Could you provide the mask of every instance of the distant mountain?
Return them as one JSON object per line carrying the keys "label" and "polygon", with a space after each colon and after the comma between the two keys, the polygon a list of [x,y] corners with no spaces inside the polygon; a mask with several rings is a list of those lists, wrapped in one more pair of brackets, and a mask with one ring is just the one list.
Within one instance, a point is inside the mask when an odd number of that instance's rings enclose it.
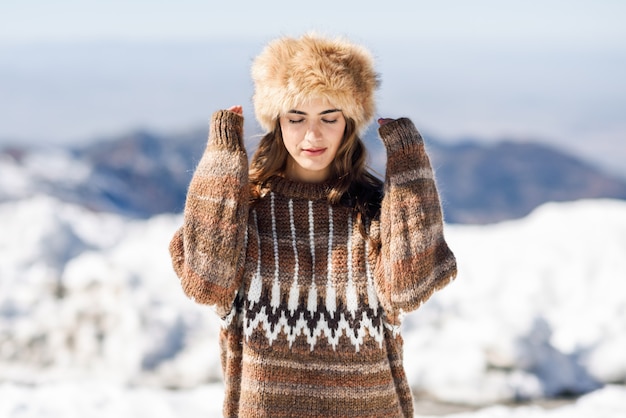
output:
{"label": "distant mountain", "polygon": [[[571,201],[590,198],[607,198],[626,199],[626,181],[609,175],[588,163],[564,152],[538,143],[504,141],[493,144],[482,144],[476,140],[452,144],[445,144],[425,135],[426,146],[435,172],[444,210],[446,221],[450,223],[462,223],[483,224],[523,217],[545,202],[558,201]],[[371,165],[379,174],[384,172],[385,151],[375,133],[370,131],[364,139],[370,152]]]}
{"label": "distant mountain", "polygon": [[586,198],[609,198],[626,199],[626,181],[609,176],[588,163],[556,149],[535,143],[501,142],[490,145],[480,145],[476,143],[445,145],[438,143],[430,143],[429,150],[440,188],[447,222],[456,223],[487,223],[525,216],[538,206],[549,201],[571,201]]}
{"label": "distant mountain", "polygon": [[[0,151],[0,202],[22,198],[37,194],[46,194],[93,209],[114,212],[137,218],[145,218],[162,213],[179,213],[183,208],[187,187],[206,143],[206,128],[177,135],[161,135],[143,131],[70,149],[45,149],[13,147]],[[436,173],[447,223],[488,223],[522,217],[541,204],[550,201],[568,201],[586,198],[609,198],[626,199],[626,181],[611,177],[583,161],[552,148],[533,143],[504,142],[493,145],[470,143],[447,145],[427,139],[427,147]],[[384,173],[385,151],[373,132],[364,138],[369,147],[372,167],[379,173]]]}
{"label": "distant mountain", "polygon": [[197,132],[171,136],[164,136],[146,132],[137,132],[117,138],[99,141],[86,146],[67,149],[49,149],[10,147],[0,151],[0,202],[41,194],[49,195],[96,210],[120,213],[129,217],[145,218],[162,213],[173,213],[182,211],[188,184],[194,169],[202,153],[205,142],[205,133]]}
{"label": "distant mountain", "polygon": [[198,131],[176,136],[161,136],[146,132],[139,132],[114,140],[98,142],[76,151],[77,157],[87,162],[93,169],[88,182],[97,187],[100,194],[104,194],[110,203],[125,212],[140,217],[148,217],[156,214],[182,212],[188,184],[195,168],[202,154],[206,140],[206,133]]}

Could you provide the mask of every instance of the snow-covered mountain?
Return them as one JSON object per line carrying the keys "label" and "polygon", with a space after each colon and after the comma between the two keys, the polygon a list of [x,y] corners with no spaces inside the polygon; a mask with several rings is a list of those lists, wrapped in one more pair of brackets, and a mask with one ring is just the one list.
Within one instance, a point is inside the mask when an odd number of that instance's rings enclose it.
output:
{"label": "snow-covered mountain", "polygon": [[[404,320],[405,364],[413,390],[446,401],[477,404],[589,392],[607,383],[626,383],[626,212],[626,201],[590,200],[541,206],[526,218],[487,226],[448,225],[446,234],[458,258],[460,272],[457,280]],[[93,211],[41,194],[30,198],[0,203],[0,381],[42,384],[70,379],[89,379],[160,388],[187,388],[221,380],[217,337],[219,322],[210,308],[194,304],[184,296],[172,270],[167,249],[170,237],[181,223],[181,215],[159,215],[144,221]]]}
{"label": "snow-covered mountain", "polygon": [[[162,213],[178,213],[182,210],[188,185],[206,142],[207,128],[202,128],[184,133],[166,135],[140,131],[101,141],[93,141],[81,147],[8,147],[0,150],[0,202],[25,198],[42,193],[93,209],[118,213],[143,219]],[[445,145],[426,135],[428,148],[436,173],[446,219],[451,223],[485,224],[523,217],[539,205],[551,201],[571,201],[586,198],[601,198],[626,199],[626,181],[609,175],[579,159],[541,144],[510,142],[488,145],[472,142]],[[384,173],[386,154],[375,129],[371,128],[365,137],[373,168],[379,173]],[[250,134],[246,148],[253,152],[257,137]]]}
{"label": "snow-covered mountain", "polygon": [[205,140],[202,133],[181,134],[171,138],[143,132],[137,132],[110,140],[97,141],[86,146],[78,148],[52,146],[44,147],[8,147],[0,151],[0,202],[22,199],[41,194],[53,196],[62,201],[76,204],[96,210],[117,213],[132,217],[144,218],[163,213],[176,213],[182,210],[188,184],[192,173],[202,153]]}

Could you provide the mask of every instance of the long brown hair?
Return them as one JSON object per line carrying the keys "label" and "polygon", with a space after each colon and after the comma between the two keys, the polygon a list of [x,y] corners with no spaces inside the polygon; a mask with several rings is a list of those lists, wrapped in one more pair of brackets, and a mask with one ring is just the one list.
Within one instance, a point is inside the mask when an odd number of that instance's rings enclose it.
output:
{"label": "long brown hair", "polygon": [[[354,120],[346,117],[346,126],[341,144],[331,165],[330,182],[331,186],[328,198],[329,204],[351,207],[356,213],[357,224],[362,234],[367,237],[364,217],[368,219],[376,219],[379,214],[383,191],[383,182],[370,171],[367,166],[367,151],[363,142],[357,134]],[[284,146],[280,124],[277,117],[274,130],[266,134],[260,141],[257,149],[252,158],[249,173],[251,188],[251,198],[253,205],[262,195],[264,185],[271,177],[284,174],[288,157],[288,152]]]}

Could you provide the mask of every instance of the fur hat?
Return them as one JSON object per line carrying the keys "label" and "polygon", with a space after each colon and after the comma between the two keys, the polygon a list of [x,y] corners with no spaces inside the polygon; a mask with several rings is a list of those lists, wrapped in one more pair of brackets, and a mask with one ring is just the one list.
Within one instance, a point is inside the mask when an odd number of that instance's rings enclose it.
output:
{"label": "fur hat", "polygon": [[366,49],[341,38],[329,39],[313,34],[307,34],[298,39],[287,37],[280,38],[270,42],[252,64],[251,73],[255,88],[253,99],[256,117],[261,126],[268,132],[274,129],[276,118],[312,98],[325,98],[343,112],[344,116],[354,120],[359,134],[364,132],[374,116],[375,106],[374,93],[379,84],[378,74],[374,70],[372,56]]}

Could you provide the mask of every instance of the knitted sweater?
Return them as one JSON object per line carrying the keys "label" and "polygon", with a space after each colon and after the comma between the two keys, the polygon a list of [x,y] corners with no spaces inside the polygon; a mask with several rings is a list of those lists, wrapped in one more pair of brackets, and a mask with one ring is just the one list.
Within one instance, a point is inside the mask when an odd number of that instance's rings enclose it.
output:
{"label": "knitted sweater", "polygon": [[402,339],[400,335],[400,313],[418,308],[434,291],[443,287],[456,275],[456,262],[444,239],[441,208],[429,160],[421,136],[408,118],[382,125],[378,131],[387,151],[388,161],[380,217],[364,220],[369,234],[382,242],[374,250],[358,230],[353,209],[327,203],[328,184],[302,184],[279,177],[270,180],[267,193],[252,207],[249,202],[247,158],[242,139],[243,117],[229,111],[219,111],[213,115],[207,147],[190,184],[184,214],[184,223],[172,239],[170,250],[174,267],[186,294],[197,302],[212,305],[223,320],[220,342],[225,388],[224,417],[413,417],[412,397],[402,365]]}

